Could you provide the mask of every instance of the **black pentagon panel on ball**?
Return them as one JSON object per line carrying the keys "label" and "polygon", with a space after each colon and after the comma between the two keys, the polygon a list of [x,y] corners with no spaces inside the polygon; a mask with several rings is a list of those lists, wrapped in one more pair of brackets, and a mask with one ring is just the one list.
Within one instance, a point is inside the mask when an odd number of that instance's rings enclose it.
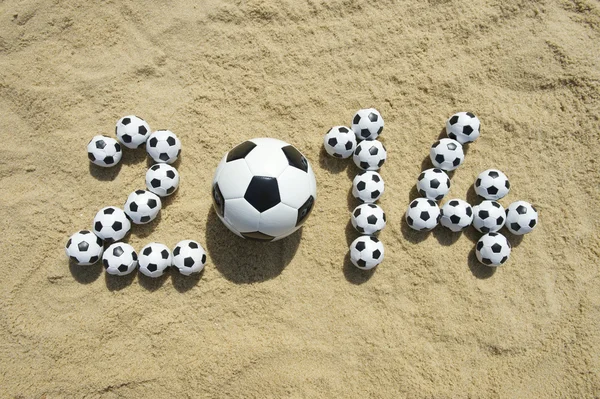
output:
{"label": "black pentagon panel on ball", "polygon": [[387,222],[387,218],[385,213],[383,213],[383,221],[386,222]]}
{"label": "black pentagon panel on ball", "polygon": [[122,223],[119,221],[115,221],[112,226],[112,229],[115,231],[120,231],[122,228]]}
{"label": "black pentagon panel on ball", "polygon": [[132,138],[131,136],[127,134],[123,134],[121,138],[125,143],[130,143],[132,142]]}
{"label": "black pentagon panel on ball", "polygon": [[142,253],[144,254],[142,255],[149,256],[152,252],[152,247],[146,247]]}
{"label": "black pentagon panel on ball", "polygon": [[213,202],[218,214],[222,217],[224,216],[225,201],[222,194],[218,184],[214,184],[212,191],[212,194]]}
{"label": "black pentagon panel on ball", "polygon": [[364,228],[358,225],[357,224],[356,229],[357,231],[361,233],[364,233]]}
{"label": "black pentagon panel on ball", "polygon": [[123,273],[127,271],[128,270],[128,266],[123,264],[118,267],[118,270]]}
{"label": "black pentagon panel on ball", "polygon": [[421,189],[418,190],[419,194],[423,197],[427,197],[426,196],[427,192],[426,194],[425,190]]}
{"label": "black pentagon panel on ball", "polygon": [[478,215],[481,219],[485,219],[489,217],[489,212],[484,210],[480,210],[478,214]]}
{"label": "black pentagon panel on ball", "polygon": [[188,267],[192,267],[194,264],[195,263],[193,258],[191,257],[186,257],[184,260],[184,266]]}
{"label": "black pentagon panel on ball", "polygon": [[364,128],[365,129],[361,129],[360,135],[365,138],[370,136],[371,133],[370,132],[368,129]]}
{"label": "black pentagon panel on ball", "polygon": [[150,272],[154,272],[158,270],[158,268],[156,264],[151,263],[149,264],[148,264],[147,268]]}
{"label": "black pentagon panel on ball", "polygon": [[175,177],[175,172],[171,170],[169,170],[166,172],[166,176],[171,179],[174,179]]}
{"label": "black pentagon panel on ball", "polygon": [[351,150],[353,146],[353,143],[349,141],[347,143],[346,141],[345,148],[347,150]]}
{"label": "black pentagon panel on ball", "polygon": [[339,131],[343,133],[347,133],[350,131],[345,127],[341,127],[340,126]]}
{"label": "black pentagon panel on ball", "polygon": [[364,162],[360,162],[360,164],[361,168],[366,169],[368,169],[370,165],[369,164],[368,162],[362,161]]}
{"label": "black pentagon panel on ball", "polygon": [[104,140],[97,140],[95,144],[96,148],[100,149],[104,149],[106,146],[106,144]]}
{"label": "black pentagon panel on ball", "polygon": [[460,158],[456,157],[458,158],[455,158],[453,162],[453,166],[457,167],[458,166],[459,166],[461,161]]}
{"label": "black pentagon panel on ball", "polygon": [[78,246],[79,251],[83,252],[87,251],[89,247],[89,243],[85,241],[83,241],[79,243]]}
{"label": "black pentagon panel on ball", "polygon": [[176,145],[176,141],[174,137],[173,136],[169,136],[166,141],[169,145],[170,146],[174,146]]}
{"label": "black pentagon panel on ball", "polygon": [[137,195],[141,195],[145,193],[147,191],[143,190],[136,190],[135,192]]}
{"label": "black pentagon panel on ball", "polygon": [[334,153],[333,156],[337,158],[342,158],[342,155],[337,153]]}
{"label": "black pentagon panel on ball", "polygon": [[499,177],[499,175],[497,171],[490,171],[487,175],[494,179],[495,179]]}
{"label": "black pentagon panel on ball", "polygon": [[151,198],[152,199],[148,199],[147,204],[150,209],[154,209],[158,205],[156,200]]}
{"label": "black pentagon panel on ball", "polygon": [[298,169],[302,170],[307,173],[308,169],[308,162],[306,158],[294,147],[290,145],[286,146],[281,148],[281,149],[286,157],[289,165]]}
{"label": "black pentagon panel on ball", "polygon": [[206,258],[207,260],[206,254],[203,254],[201,259],[201,263],[204,264],[206,263]]}
{"label": "black pentagon panel on ball", "polygon": [[482,226],[481,228],[481,232],[486,233],[490,232],[490,228],[486,227],[487,226]]}
{"label": "black pentagon panel on ball", "polygon": [[67,248],[70,247],[71,243],[72,243],[72,239],[70,237],[68,241],[69,242],[67,242],[65,247]]}
{"label": "black pentagon panel on ball", "polygon": [[373,236],[369,236],[369,238],[372,242],[377,243],[379,243],[379,239],[377,239],[377,238]]}
{"label": "black pentagon panel on ball", "polygon": [[455,151],[457,149],[457,145],[454,143],[448,143],[447,146],[448,149],[452,151]]}
{"label": "black pentagon panel on ball", "polygon": [[455,140],[457,139],[457,136],[453,133],[452,132],[448,134],[448,138],[449,137]]}
{"label": "black pentagon panel on ball", "polygon": [[482,249],[484,245],[482,241],[479,241],[477,244],[477,250],[481,251],[481,249]]}
{"label": "black pentagon panel on ball", "polygon": [[264,176],[254,176],[247,188],[244,197],[248,203],[261,213],[275,206],[281,202],[278,184],[276,178]]}
{"label": "black pentagon panel on ball", "polygon": [[410,209],[411,208],[415,208],[418,204],[418,201],[414,200],[409,204]]}
{"label": "black pentagon panel on ball", "polygon": [[166,191],[167,194],[171,194],[175,189],[175,187],[171,186],[173,187],[169,187]]}
{"label": "black pentagon panel on ball", "polygon": [[150,221],[150,216],[145,215],[147,216],[142,216],[140,219],[140,220],[142,223],[146,223]]}
{"label": "black pentagon panel on ball", "polygon": [[303,223],[304,221],[312,211],[314,204],[314,198],[313,196],[309,196],[309,197],[305,202],[298,210],[298,214],[297,218],[296,227]]}
{"label": "black pentagon panel on ball", "polygon": [[157,165],[153,165],[151,168],[151,170],[155,171],[159,169],[160,169],[161,165],[162,164],[155,164]]}
{"label": "black pentagon panel on ball", "polygon": [[440,201],[442,198],[443,200],[444,194],[441,194],[435,197],[436,201]]}
{"label": "black pentagon panel on ball", "polygon": [[435,157],[436,162],[441,163],[443,163],[445,160],[445,158],[443,154],[437,154]]}
{"label": "black pentagon panel on ball", "polygon": [[253,232],[241,233],[244,238],[253,240],[262,241],[272,241],[274,237],[257,231],[258,232]]}
{"label": "black pentagon panel on ball", "polygon": [[131,123],[131,119],[127,117],[125,118],[123,118],[121,123],[124,125],[129,125],[127,124]]}
{"label": "black pentagon panel on ball", "polygon": [[439,140],[435,142],[432,146],[432,148],[434,148],[438,146],[439,144],[440,146],[440,142]]}
{"label": "black pentagon panel on ball", "polygon": [[161,181],[158,179],[152,179],[150,183],[153,188],[156,188],[160,186],[161,185]]}
{"label": "black pentagon panel on ball", "polygon": [[457,123],[459,118],[459,116],[457,115],[455,115],[451,117],[449,121],[450,125],[453,125]]}
{"label": "black pentagon panel on ball", "polygon": [[527,212],[527,208],[524,206],[522,205],[520,205],[516,208],[516,212],[521,215],[526,214]]}
{"label": "black pentagon panel on ball", "polygon": [[481,185],[481,178],[477,178],[475,184],[476,187],[480,187]]}
{"label": "black pentagon panel on ball", "polygon": [[380,192],[379,190],[375,190],[371,192],[371,198],[374,199],[379,197],[380,196]]}
{"label": "black pentagon panel on ball", "polygon": [[496,232],[492,232],[488,234],[490,235],[488,236],[494,237],[499,235],[500,234]]}
{"label": "black pentagon panel on ball", "polygon": [[138,208],[138,207],[137,203],[133,202],[131,202],[129,206],[130,210],[130,211],[135,212],[137,212]]}
{"label": "black pentagon panel on ball", "polygon": [[366,267],[366,261],[362,259],[358,259],[357,261],[357,265],[361,267]]}
{"label": "black pentagon panel on ball", "polygon": [[468,135],[469,135],[473,132],[473,128],[471,126],[467,125],[463,127],[463,134]]}
{"label": "black pentagon panel on ball", "polygon": [[88,153],[88,157],[90,161],[95,161],[96,159],[93,153],[89,152]]}
{"label": "black pentagon panel on ball", "polygon": [[497,194],[499,190],[495,186],[491,186],[487,188],[487,190],[488,194],[492,195],[496,195]]}
{"label": "black pentagon panel on ball", "polygon": [[420,214],[420,216],[421,220],[426,221],[430,219],[430,216],[428,211],[422,211]]}
{"label": "black pentagon panel on ball", "polygon": [[109,263],[107,259],[103,259],[103,262],[102,263],[105,269],[108,269],[109,265]]}
{"label": "black pentagon panel on ball", "polygon": [[137,261],[138,257],[136,253],[134,251],[132,254],[132,259],[135,261]]}
{"label": "black pentagon panel on ball", "polygon": [[197,243],[195,242],[190,242],[189,241],[188,246],[193,249],[197,249],[199,247]]}
{"label": "black pentagon panel on ball", "polygon": [[117,257],[120,257],[124,252],[124,251],[121,246],[116,246],[113,250],[113,255]]}
{"label": "black pentagon panel on ball", "polygon": [[492,201],[492,206],[496,208],[501,208],[501,206],[498,202],[494,201]]}
{"label": "black pentagon panel on ball", "polygon": [[472,118],[475,118],[475,115],[474,114],[470,112],[466,112],[466,115]]}
{"label": "black pentagon panel on ball", "polygon": [[380,167],[385,163],[385,159],[381,159],[378,163],[378,165],[377,163],[378,167]]}
{"label": "black pentagon panel on ball", "polygon": [[512,230],[519,232],[518,231],[520,230],[521,226],[516,222],[512,222],[510,226]]}
{"label": "black pentagon panel on ball", "polygon": [[230,162],[238,159],[242,159],[246,157],[257,145],[249,140],[238,145],[230,151],[227,155],[226,162]]}
{"label": "black pentagon panel on ball", "polygon": [[353,119],[353,124],[357,124],[359,123],[361,118],[359,114],[356,114]]}
{"label": "black pentagon panel on ball", "polygon": [[94,225],[94,229],[97,231],[101,231],[103,227],[102,223],[100,221],[96,221]]}
{"label": "black pentagon panel on ball", "polygon": [[169,160],[169,155],[166,153],[162,153],[159,155],[159,159],[166,162],[167,161]]}
{"label": "black pentagon panel on ball", "polygon": [[361,213],[361,209],[360,208],[356,208],[358,209],[355,209],[354,214],[353,212],[354,217],[358,217]]}
{"label": "black pentagon panel on ball", "polygon": [[455,207],[459,205],[459,202],[457,200],[453,200],[449,202],[449,206]]}
{"label": "black pentagon panel on ball", "polygon": [[79,263],[79,259],[77,257],[73,256],[69,256],[70,260],[74,262]]}
{"label": "black pentagon panel on ball", "polygon": [[138,134],[142,135],[146,135],[148,132],[147,128],[146,127],[142,125],[143,126],[139,126],[138,130]]}
{"label": "black pentagon panel on ball", "polygon": [[500,264],[504,264],[508,259],[508,256],[505,256],[501,259]]}
{"label": "black pentagon panel on ball", "polygon": [[433,207],[436,207],[436,203],[432,200],[431,199],[427,199],[428,204]]}
{"label": "black pentagon panel on ball", "polygon": [[375,204],[368,204],[368,207],[374,209],[378,208],[377,207]]}
{"label": "black pentagon panel on ball", "polygon": [[500,253],[502,249],[502,246],[500,244],[496,243],[491,246],[491,248],[492,252],[496,253]]}
{"label": "black pentagon panel on ball", "polygon": [[119,143],[115,143],[115,148],[117,152],[121,152],[121,145]]}
{"label": "black pentagon panel on ball", "polygon": [[413,220],[409,215],[406,219],[409,226],[412,226],[413,224]]}
{"label": "black pentagon panel on ball", "polygon": [[364,250],[366,247],[365,243],[363,241],[359,241],[355,246],[355,249],[360,252]]}
{"label": "black pentagon panel on ball", "polygon": [[460,222],[461,218],[457,215],[454,215],[450,216],[450,219],[453,224],[458,224]]}
{"label": "black pentagon panel on ball", "polygon": [[531,219],[529,223],[529,227],[531,228],[535,227],[536,223],[536,220],[535,219]]}
{"label": "black pentagon panel on ball", "polygon": [[167,259],[169,258],[169,254],[168,250],[164,249],[161,252],[161,256],[163,259]]}
{"label": "black pentagon panel on ball", "polygon": [[373,251],[372,255],[373,259],[379,259],[381,255],[381,251],[377,249],[374,251]]}
{"label": "black pentagon panel on ball", "polygon": [[91,257],[90,258],[89,263],[94,264],[92,263],[96,263],[99,259],[100,258],[96,255],[95,255]]}
{"label": "black pentagon panel on ball", "polygon": [[432,179],[429,184],[431,188],[436,189],[440,186],[440,184],[439,180],[435,179]]}
{"label": "black pentagon panel on ball", "polygon": [[104,161],[105,164],[109,165],[114,163],[114,158],[111,156],[106,156],[103,161]]}
{"label": "black pentagon panel on ball", "polygon": [[497,218],[496,223],[499,227],[500,226],[504,223],[504,217],[501,216]]}
{"label": "black pentagon panel on ball", "polygon": [[104,209],[103,214],[113,214],[115,210],[115,208],[113,207],[106,207],[108,208]]}
{"label": "black pentagon panel on ball", "polygon": [[158,139],[156,137],[152,137],[149,141],[150,148],[151,147],[156,147],[158,143]]}
{"label": "black pentagon panel on ball", "polygon": [[377,218],[375,215],[371,215],[367,217],[367,220],[368,224],[374,225],[377,224],[378,219]]}
{"label": "black pentagon panel on ball", "polygon": [[180,148],[177,153],[177,157],[180,157],[181,153],[182,150]]}
{"label": "black pentagon panel on ball", "polygon": [[100,237],[96,236],[96,244],[99,246],[103,246],[103,242],[101,238],[100,240]]}
{"label": "black pentagon panel on ball", "polygon": [[173,251],[173,256],[178,256],[180,253],[180,247],[178,246],[176,246]]}
{"label": "black pentagon panel on ball", "polygon": [[332,147],[335,147],[333,146],[337,145],[337,139],[333,137],[328,140],[328,144]]}
{"label": "black pentagon panel on ball", "polygon": [[482,263],[487,264],[485,265],[489,265],[493,263],[492,262],[490,259],[486,258],[482,258]]}
{"label": "black pentagon panel on ball", "polygon": [[376,182],[380,182],[381,180],[379,176],[375,174],[373,174],[372,177],[372,181]]}
{"label": "black pentagon panel on ball", "polygon": [[467,216],[470,216],[468,217],[472,216],[472,209],[473,208],[469,207],[467,209],[466,207],[466,212]]}
{"label": "black pentagon panel on ball", "polygon": [[372,112],[370,113],[369,113],[368,117],[371,122],[376,122],[378,119],[378,115]]}
{"label": "black pentagon panel on ball", "polygon": [[506,180],[505,183],[505,187],[506,189],[510,189],[510,184],[508,180]]}

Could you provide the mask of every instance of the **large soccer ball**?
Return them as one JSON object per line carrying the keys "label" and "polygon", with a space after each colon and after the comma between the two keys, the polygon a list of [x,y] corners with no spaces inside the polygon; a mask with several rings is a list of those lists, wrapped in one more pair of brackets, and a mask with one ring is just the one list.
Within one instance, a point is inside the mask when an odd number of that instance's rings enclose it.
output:
{"label": "large soccer ball", "polygon": [[311,166],[306,158],[293,146],[283,141],[271,138],[256,138],[240,144],[224,155],[215,172],[212,187],[212,195],[216,212],[223,223],[233,232],[240,237],[265,241],[273,241],[288,236],[301,227],[312,210],[316,199],[316,180]]}
{"label": "large soccer ball", "polygon": [[505,263],[509,258],[511,251],[511,246],[506,237],[499,233],[494,232],[490,232],[481,237],[481,238],[476,245],[476,256],[479,262],[487,266],[496,267]]}
{"label": "large soccer ball", "polygon": [[449,118],[446,123],[446,130],[448,137],[457,141],[462,144],[474,141],[480,136],[480,120],[475,115],[470,112],[458,112]]}
{"label": "large soccer ball", "polygon": [[512,233],[516,235],[522,235],[531,232],[537,224],[538,220],[538,213],[534,206],[525,201],[517,201],[510,204],[506,210],[506,228]]}

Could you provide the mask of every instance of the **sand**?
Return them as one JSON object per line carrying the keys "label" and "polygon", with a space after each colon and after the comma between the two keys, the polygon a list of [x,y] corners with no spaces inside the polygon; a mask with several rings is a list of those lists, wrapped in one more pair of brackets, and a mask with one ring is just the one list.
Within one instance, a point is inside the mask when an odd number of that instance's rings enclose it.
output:
{"label": "sand", "polygon": [[[413,398],[517,398],[600,397],[600,207],[600,5],[596,0],[482,1],[251,0],[246,2],[226,0],[155,2],[6,0],[0,4],[0,106],[2,117],[0,171],[0,265],[0,398],[358,397]],[[84,147],[94,134],[113,135],[117,118],[132,113],[144,117],[153,129],[172,129],[182,140],[181,186],[153,224],[134,227],[129,242],[137,249],[154,240],[172,246],[181,239],[196,239],[208,250],[209,262],[202,276],[190,279],[173,272],[160,279],[107,277],[101,266],[79,267],[68,264],[62,248],[70,234],[89,227],[98,208],[123,204],[129,192],[142,187],[148,162],[144,151],[126,151],[120,166],[105,171],[89,165]],[[478,173],[493,166],[507,173],[513,186],[509,195],[500,201],[505,206],[520,199],[532,202],[540,212],[540,225],[523,239],[507,235],[514,246],[509,263],[495,271],[477,264],[473,245],[480,236],[473,229],[457,236],[439,228],[428,234],[411,232],[402,219],[420,171],[429,166],[428,151],[451,114],[465,109],[476,113],[482,121],[482,136],[467,148],[466,162],[452,175],[451,196],[478,202],[471,187]],[[243,241],[227,231],[211,209],[210,187],[213,172],[221,156],[237,143],[261,135],[278,138],[296,145],[313,164],[318,183],[318,202],[302,231],[283,241],[270,244]],[[348,262],[348,245],[357,235],[349,224],[351,180],[357,171],[352,162],[332,159],[322,151],[322,137],[332,125],[349,124],[356,109],[375,106],[385,118],[383,137],[389,157],[381,172],[387,186],[381,201],[389,220],[380,237],[386,247],[386,259],[373,273],[358,271]]]}

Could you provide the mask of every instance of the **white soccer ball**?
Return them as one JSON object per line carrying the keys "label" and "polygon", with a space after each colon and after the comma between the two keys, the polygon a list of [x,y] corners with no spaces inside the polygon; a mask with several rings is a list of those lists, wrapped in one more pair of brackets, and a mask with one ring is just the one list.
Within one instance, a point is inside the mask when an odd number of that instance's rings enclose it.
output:
{"label": "white soccer ball", "polygon": [[436,202],[430,199],[422,198],[416,198],[410,203],[406,213],[406,220],[408,225],[413,229],[419,231],[429,231],[436,227],[441,217],[440,210]]}
{"label": "white soccer ball", "polygon": [[449,177],[445,172],[438,168],[424,170],[419,176],[417,182],[417,189],[420,195],[431,200],[439,201],[445,197],[449,191],[451,185]]}
{"label": "white soccer ball", "polygon": [[361,204],[354,209],[352,213],[351,220],[352,225],[358,232],[369,235],[378,234],[386,225],[387,220],[385,213],[382,208],[374,204]]}
{"label": "white soccer ball", "polygon": [[535,207],[526,201],[517,201],[510,204],[506,210],[506,228],[512,233],[516,235],[522,235],[531,232],[538,223],[538,213]]}
{"label": "white soccer ball", "polygon": [[352,129],[358,140],[374,140],[381,134],[384,127],[384,121],[380,113],[374,108],[360,109],[354,116],[352,122]]}
{"label": "white soccer ball", "polygon": [[240,144],[227,153],[220,162],[214,175],[212,193],[215,211],[223,223],[233,232],[241,237],[265,241],[278,240],[291,234],[302,226],[311,212],[317,196],[315,176],[308,160],[293,146],[283,141],[271,138],[256,138]]}
{"label": "white soccer ball", "polygon": [[118,120],[116,124],[115,131],[117,137],[120,143],[121,143],[126,147],[132,149],[138,148],[146,142],[150,134],[150,127],[146,121],[134,115],[128,115]]}
{"label": "white soccer ball", "polygon": [[366,235],[359,237],[350,244],[350,258],[352,263],[358,268],[364,270],[369,270],[380,264],[384,258],[384,247],[382,242],[375,237]]}
{"label": "white soccer ball", "polygon": [[464,161],[464,154],[462,146],[458,141],[447,138],[442,138],[432,145],[430,152],[430,157],[432,162],[435,167],[448,171],[456,170]]}
{"label": "white soccer ball", "polygon": [[357,144],[354,133],[348,128],[344,126],[336,126],[331,128],[324,137],[324,148],[328,154],[338,158],[349,158],[353,153]]}
{"label": "white soccer ball", "polygon": [[162,204],[160,198],[155,194],[151,192],[143,190],[137,190],[128,196],[128,197],[124,207],[124,211],[134,224],[145,224],[150,222],[156,218],[161,208]]}
{"label": "white soccer ball", "polygon": [[171,164],[175,162],[181,153],[181,143],[178,137],[174,133],[169,130],[157,130],[148,137],[146,148],[149,155],[155,162]]}
{"label": "white soccer ball", "polygon": [[103,243],[101,239],[91,232],[87,230],[81,230],[70,237],[66,243],[65,250],[66,255],[74,262],[79,265],[91,265],[97,262],[103,254]]}
{"label": "white soccer ball", "polygon": [[172,253],[173,257],[173,265],[179,270],[181,274],[188,276],[194,273],[198,273],[203,270],[207,259],[206,252],[202,246],[198,242],[191,240],[184,240],[177,243]]}
{"label": "white soccer ball", "polygon": [[355,176],[353,180],[352,194],[355,198],[364,203],[375,203],[381,196],[385,189],[385,184],[380,174],[374,171],[364,171]]}
{"label": "white soccer ball", "polygon": [[440,210],[441,217],[440,220],[441,225],[449,229],[454,232],[458,232],[463,230],[471,224],[473,220],[473,211],[471,206],[466,201],[458,199],[451,199],[442,206]]}
{"label": "white soccer ball", "polygon": [[179,174],[175,168],[167,164],[159,163],[152,166],[147,170],[146,177],[146,185],[148,190],[159,196],[164,197],[171,195],[177,190],[179,184],[180,178]]}
{"label": "white soccer ball", "polygon": [[360,169],[367,170],[378,170],[384,163],[387,157],[387,152],[385,146],[380,141],[374,140],[366,140],[358,143],[353,155],[353,161]]}
{"label": "white soccer ball", "polygon": [[170,250],[164,244],[153,242],[144,247],[140,252],[138,263],[140,272],[146,276],[154,278],[162,276],[168,267],[172,266],[172,258]]}
{"label": "white soccer ball", "polygon": [[462,144],[474,141],[480,136],[480,121],[475,115],[470,112],[458,112],[449,118],[446,123],[446,130],[448,137],[457,141]]}
{"label": "white soccer ball", "polygon": [[95,216],[93,222],[93,230],[95,234],[107,243],[110,243],[122,240],[131,229],[131,223],[122,209],[112,206],[111,206],[100,209]]}
{"label": "white soccer ball", "polygon": [[482,197],[489,200],[497,200],[502,198],[507,195],[510,189],[510,184],[506,175],[502,172],[496,169],[489,169],[479,174],[474,184],[475,192]]}
{"label": "white soccer ball", "polygon": [[123,276],[129,274],[134,271],[138,263],[138,257],[136,252],[132,246],[125,243],[118,242],[112,244],[105,250],[102,258],[104,267],[107,273],[112,275]]}
{"label": "white soccer ball", "polygon": [[119,163],[122,157],[122,150],[120,144],[114,139],[106,136],[96,135],[90,141],[87,146],[88,158],[94,164],[103,167],[112,167]]}
{"label": "white soccer ball", "polygon": [[472,223],[475,229],[482,233],[495,232],[499,231],[504,226],[506,218],[505,211],[501,204],[495,201],[487,200],[473,207],[473,221]]}
{"label": "white soccer ball", "polygon": [[509,258],[511,251],[511,246],[506,237],[499,233],[494,232],[490,232],[481,237],[476,246],[476,256],[479,262],[487,266],[496,267],[505,263]]}

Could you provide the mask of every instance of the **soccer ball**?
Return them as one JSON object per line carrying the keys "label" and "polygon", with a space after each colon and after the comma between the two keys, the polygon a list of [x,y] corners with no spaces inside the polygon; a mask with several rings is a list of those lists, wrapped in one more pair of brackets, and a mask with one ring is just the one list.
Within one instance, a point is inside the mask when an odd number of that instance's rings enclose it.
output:
{"label": "soccer ball", "polygon": [[357,206],[352,213],[351,220],[352,225],[358,232],[369,235],[378,234],[386,225],[387,220],[385,213],[382,208],[374,204],[362,204]]}
{"label": "soccer ball", "polygon": [[440,210],[436,202],[430,199],[422,198],[416,198],[410,203],[406,213],[406,219],[407,223],[412,229],[420,231],[428,231],[436,227],[441,217]]}
{"label": "soccer ball", "polygon": [[460,232],[471,224],[473,220],[473,211],[471,206],[465,201],[458,199],[452,199],[443,205],[440,210],[441,215],[440,224],[454,232]]}
{"label": "soccer ball", "polygon": [[473,206],[473,221],[472,223],[475,229],[482,233],[495,232],[499,231],[504,226],[506,217],[505,216],[505,211],[501,204],[495,201],[487,200],[480,203],[481,204]]}
{"label": "soccer ball", "polygon": [[419,176],[417,182],[417,189],[420,195],[426,198],[437,201],[441,200],[449,191],[451,185],[449,177],[445,172],[438,168],[424,170]]}
{"label": "soccer ball", "polygon": [[350,244],[350,258],[352,263],[358,268],[364,270],[369,270],[380,264],[384,258],[384,247],[382,242],[375,237],[366,235],[359,237]]}
{"label": "soccer ball", "polygon": [[490,232],[481,237],[476,246],[476,256],[479,262],[487,266],[496,267],[505,263],[509,258],[511,251],[511,246],[506,237],[499,233],[494,232]]}
{"label": "soccer ball", "polygon": [[131,229],[131,223],[122,209],[112,206],[111,206],[100,209],[94,218],[93,223],[93,230],[95,234],[107,243],[110,243],[122,240]]}
{"label": "soccer ball", "polygon": [[172,258],[171,253],[165,245],[160,243],[152,242],[144,247],[140,252],[138,263],[140,272],[146,276],[154,278],[162,276],[167,268],[172,265]]}
{"label": "soccer ball", "polygon": [[103,243],[101,239],[91,232],[87,230],[81,230],[70,237],[66,243],[65,250],[66,255],[74,262],[79,265],[91,265],[97,262],[103,254]]}
{"label": "soccer ball", "polygon": [[151,192],[143,190],[137,190],[129,195],[125,204],[124,210],[127,216],[136,224],[144,224],[148,223],[156,218],[161,208],[162,204],[160,198],[155,194]]}
{"label": "soccer ball", "polygon": [[476,194],[488,200],[497,200],[502,198],[507,195],[510,189],[510,184],[506,175],[500,171],[495,169],[488,169],[478,175],[474,185]]}
{"label": "soccer ball", "polygon": [[430,157],[432,162],[435,167],[448,171],[454,170],[464,162],[464,154],[462,146],[458,141],[452,139],[444,138],[433,144],[430,150]]}
{"label": "soccer ball", "polygon": [[364,203],[373,203],[377,201],[383,193],[385,189],[384,182],[379,173],[372,171],[364,171],[357,175],[353,180],[352,194],[355,198]]}
{"label": "soccer ball", "polygon": [[203,270],[207,259],[206,253],[203,247],[195,241],[191,240],[183,240],[178,243],[173,250],[173,265],[178,268],[181,274],[188,276],[193,273],[197,273]]}
{"label": "soccer ball", "polygon": [[146,147],[148,153],[153,160],[158,163],[164,163],[171,164],[175,162],[181,153],[181,143],[178,137],[174,133],[169,130],[158,130],[149,136]]}
{"label": "soccer ball", "polygon": [[88,158],[94,164],[103,167],[110,167],[116,165],[121,160],[122,154],[122,150],[120,144],[115,139],[100,135],[95,135],[90,141],[87,146]]}
{"label": "soccer ball", "polygon": [[316,180],[310,163],[295,147],[283,141],[271,138],[256,138],[240,144],[227,153],[222,159],[217,168],[213,179],[212,194],[215,210],[221,221],[233,232],[241,237],[265,241],[278,240],[291,234],[302,226],[311,212],[316,198]]}
{"label": "soccer ball", "polygon": [[462,144],[475,141],[480,136],[480,121],[475,115],[470,112],[458,112],[450,117],[446,123],[446,130],[448,137],[457,141]]}
{"label": "soccer ball", "polygon": [[522,235],[531,232],[537,224],[538,220],[538,213],[534,206],[527,202],[523,201],[517,201],[510,204],[506,210],[506,228],[512,233],[516,235]]}
{"label": "soccer ball", "polygon": [[146,174],[146,185],[149,191],[162,197],[169,196],[177,190],[179,184],[180,178],[179,174],[175,168],[167,164],[159,163],[149,168]]}
{"label": "soccer ball", "polygon": [[371,108],[367,109],[360,109],[354,116],[352,122],[352,129],[358,140],[375,140],[381,133],[384,126],[384,121],[380,113],[375,108]]}
{"label": "soccer ball", "polygon": [[102,258],[103,260],[103,264],[107,273],[112,275],[123,276],[131,273],[137,267],[138,261],[138,256],[134,249],[131,245],[124,243],[114,243],[105,250]]}
{"label": "soccer ball", "polygon": [[344,126],[335,126],[328,131],[324,138],[324,145],[325,149],[328,154],[338,158],[349,158],[355,150],[357,142],[354,133],[348,128]]}
{"label": "soccer ball", "polygon": [[380,141],[374,140],[365,141],[358,143],[353,155],[353,161],[358,167],[364,170],[378,170],[385,162],[387,155],[385,147]]}
{"label": "soccer ball", "polygon": [[146,121],[134,115],[128,115],[118,120],[115,128],[115,132],[118,139],[125,147],[133,149],[138,148],[146,142],[150,133],[150,127]]}

